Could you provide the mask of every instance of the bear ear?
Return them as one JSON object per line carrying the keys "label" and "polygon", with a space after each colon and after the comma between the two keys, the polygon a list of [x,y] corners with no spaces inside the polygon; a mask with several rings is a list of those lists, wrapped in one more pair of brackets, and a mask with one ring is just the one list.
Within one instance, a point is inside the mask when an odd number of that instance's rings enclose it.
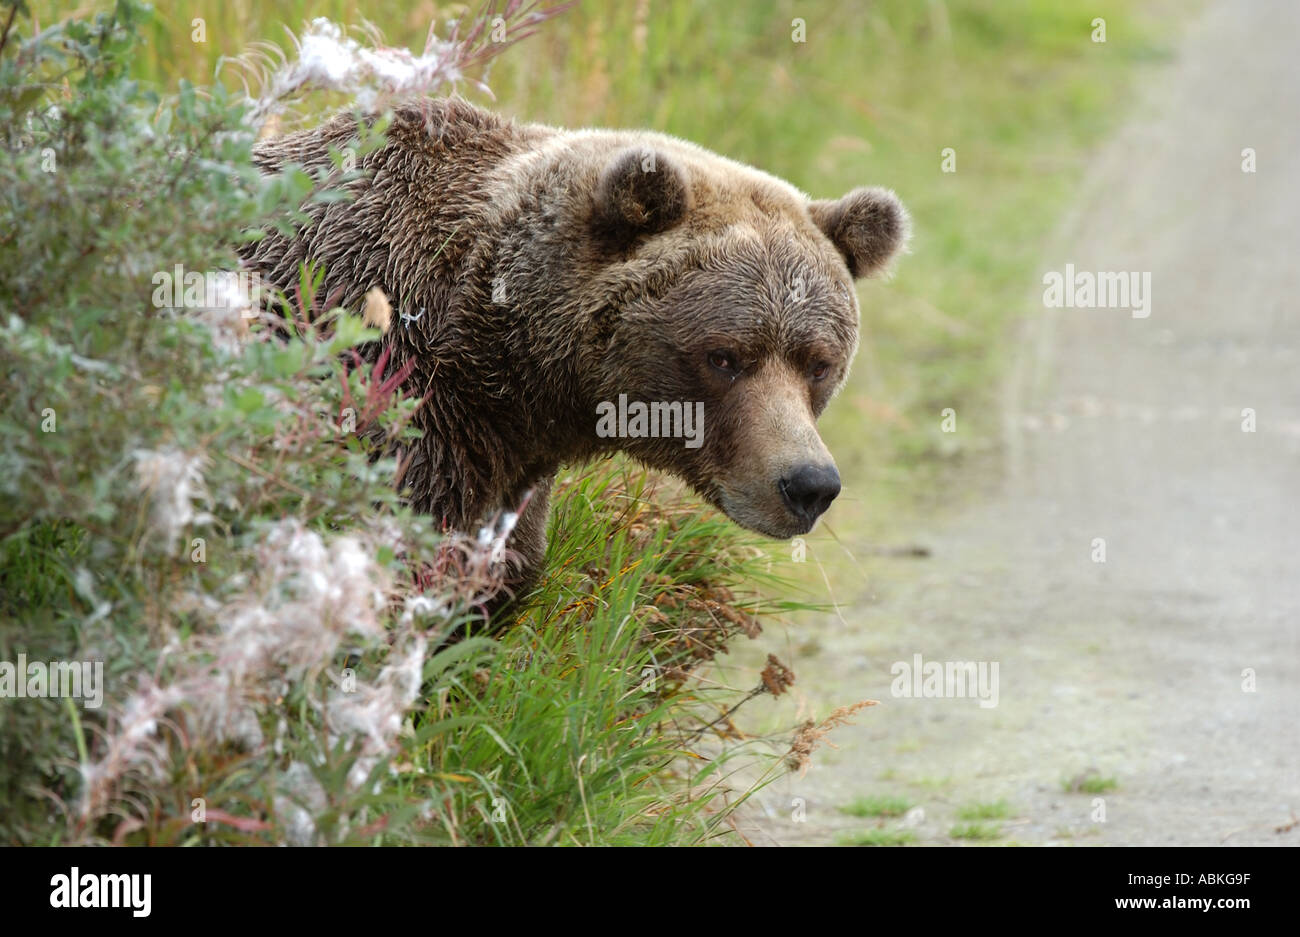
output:
{"label": "bear ear", "polygon": [[690,192],[684,174],[675,162],[656,149],[642,147],[622,150],[614,155],[601,173],[595,196],[594,224],[600,234],[621,246],[628,244],[638,235],[659,233],[673,227],[684,217],[690,206]]}
{"label": "bear ear", "polygon": [[893,192],[879,188],[858,188],[837,200],[820,200],[809,203],[809,211],[813,221],[838,249],[845,258],[850,274],[855,278],[866,277],[882,271],[905,246],[910,235],[910,222],[907,212]]}

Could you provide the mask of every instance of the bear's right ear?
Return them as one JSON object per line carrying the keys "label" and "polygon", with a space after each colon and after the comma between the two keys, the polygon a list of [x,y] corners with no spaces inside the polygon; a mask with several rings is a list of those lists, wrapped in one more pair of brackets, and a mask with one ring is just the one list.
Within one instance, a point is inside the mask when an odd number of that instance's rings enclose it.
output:
{"label": "bear's right ear", "polygon": [[672,160],[659,151],[643,147],[621,150],[609,162],[601,174],[596,190],[593,223],[599,236],[619,247],[628,246],[638,235],[659,233],[675,226],[690,208],[690,193],[684,173]]}
{"label": "bear's right ear", "polygon": [[820,200],[809,203],[809,210],[812,220],[833,243],[844,257],[850,273],[855,279],[869,276],[886,268],[891,260],[905,247],[910,234],[910,225],[907,212],[893,192],[879,188],[858,188],[837,200]]}

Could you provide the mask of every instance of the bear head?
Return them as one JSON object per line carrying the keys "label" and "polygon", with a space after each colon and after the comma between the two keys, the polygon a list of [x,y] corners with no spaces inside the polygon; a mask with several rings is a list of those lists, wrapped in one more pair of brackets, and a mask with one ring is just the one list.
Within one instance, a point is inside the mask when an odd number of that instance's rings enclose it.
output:
{"label": "bear head", "polygon": [[859,188],[836,200],[812,201],[781,180],[672,138],[644,133],[631,140],[592,133],[584,141],[597,152],[581,163],[588,171],[560,181],[551,176],[537,198],[555,231],[574,246],[559,265],[551,251],[549,277],[572,276],[571,288],[581,299],[577,386],[593,449],[625,451],[649,466],[675,474],[741,526],[778,539],[806,533],[840,491],[840,475],[814,424],[845,379],[857,346],[859,309],[853,280],[882,272],[908,240],[908,216],[892,191]]}

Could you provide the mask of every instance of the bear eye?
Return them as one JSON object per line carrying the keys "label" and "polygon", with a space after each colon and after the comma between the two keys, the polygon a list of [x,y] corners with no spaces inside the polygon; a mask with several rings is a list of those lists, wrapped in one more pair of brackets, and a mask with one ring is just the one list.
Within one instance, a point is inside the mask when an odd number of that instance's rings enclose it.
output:
{"label": "bear eye", "polygon": [[731,374],[738,374],[740,369],[737,365],[737,359],[735,355],[729,352],[717,350],[719,351],[713,351],[708,354],[708,361],[711,366],[721,371]]}
{"label": "bear eye", "polygon": [[815,381],[821,381],[829,374],[831,367],[830,363],[822,361],[816,364],[810,372],[811,378]]}

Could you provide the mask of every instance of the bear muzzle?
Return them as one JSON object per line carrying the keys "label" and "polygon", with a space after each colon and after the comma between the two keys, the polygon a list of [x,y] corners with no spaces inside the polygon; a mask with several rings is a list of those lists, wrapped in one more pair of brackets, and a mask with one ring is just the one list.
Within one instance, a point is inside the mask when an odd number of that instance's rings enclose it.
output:
{"label": "bear muzzle", "polygon": [[779,469],[765,471],[745,483],[718,486],[715,502],[732,520],[744,527],[770,537],[784,539],[808,533],[841,491],[841,480],[835,465],[824,448],[819,452],[809,453]]}
{"label": "bear muzzle", "polygon": [[784,539],[808,533],[841,491],[841,480],[833,458],[817,432],[805,382],[797,370],[775,361],[747,380],[735,400],[729,422],[735,429],[725,437],[719,450],[727,454],[726,470],[714,479],[718,505],[734,522],[766,536]]}

